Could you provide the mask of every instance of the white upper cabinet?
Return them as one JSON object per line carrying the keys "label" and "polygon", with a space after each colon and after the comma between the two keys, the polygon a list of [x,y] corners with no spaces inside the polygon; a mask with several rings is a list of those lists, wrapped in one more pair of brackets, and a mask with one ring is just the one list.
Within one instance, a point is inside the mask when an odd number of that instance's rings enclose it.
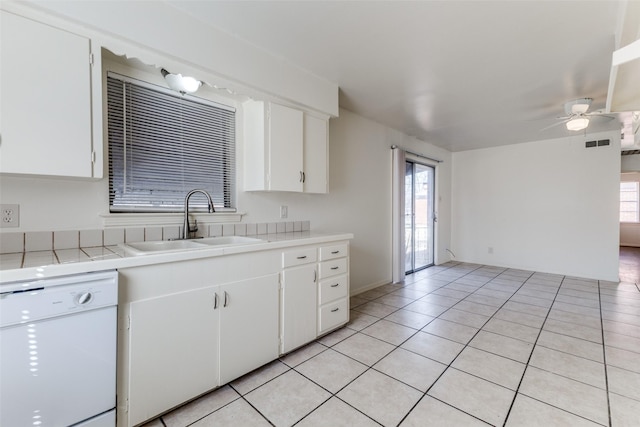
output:
{"label": "white upper cabinet", "polygon": [[295,109],[268,102],[256,101],[249,101],[244,104],[244,187],[245,191],[284,191],[318,193],[327,193],[327,167],[328,163],[327,146],[327,120],[314,117]]}
{"label": "white upper cabinet", "polygon": [[309,193],[328,193],[328,120],[305,114],[304,119],[304,176],[303,182],[304,192]]}
{"label": "white upper cabinet", "polygon": [[101,100],[100,65],[92,65],[91,42],[88,38],[5,11],[0,11],[2,41],[0,79],[0,109],[1,113],[0,172],[5,173],[101,178],[103,173],[101,126],[96,127],[95,123],[101,124],[102,117],[100,111],[92,111],[92,103],[97,104]]}

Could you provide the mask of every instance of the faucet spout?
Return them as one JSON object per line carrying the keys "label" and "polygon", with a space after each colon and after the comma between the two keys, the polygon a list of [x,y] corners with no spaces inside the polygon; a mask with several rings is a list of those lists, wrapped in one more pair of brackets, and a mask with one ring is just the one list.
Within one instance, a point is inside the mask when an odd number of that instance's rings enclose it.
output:
{"label": "faucet spout", "polygon": [[190,239],[190,233],[198,231],[197,224],[197,220],[194,227],[191,227],[189,223],[189,200],[191,196],[195,193],[200,193],[206,196],[208,203],[208,213],[214,213],[215,211],[214,205],[210,195],[207,191],[200,189],[195,189],[188,192],[185,198],[184,207],[184,218],[182,234],[183,239]]}

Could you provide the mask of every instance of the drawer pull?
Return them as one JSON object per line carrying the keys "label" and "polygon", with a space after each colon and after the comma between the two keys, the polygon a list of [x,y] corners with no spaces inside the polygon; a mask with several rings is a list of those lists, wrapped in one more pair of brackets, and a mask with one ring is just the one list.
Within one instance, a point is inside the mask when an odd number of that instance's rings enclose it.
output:
{"label": "drawer pull", "polygon": [[340,268],[339,266],[334,266],[336,267],[331,267],[331,270],[336,270]]}
{"label": "drawer pull", "polygon": [[305,256],[298,256],[297,259],[306,259],[307,258],[306,254]]}
{"label": "drawer pull", "polygon": [[339,285],[339,283],[337,283],[330,286],[333,288],[340,286]]}
{"label": "drawer pull", "polygon": [[331,254],[337,254],[341,251],[337,250],[336,251],[332,251]]}
{"label": "drawer pull", "polygon": [[331,310],[331,312],[335,312],[339,311],[339,308],[335,308]]}

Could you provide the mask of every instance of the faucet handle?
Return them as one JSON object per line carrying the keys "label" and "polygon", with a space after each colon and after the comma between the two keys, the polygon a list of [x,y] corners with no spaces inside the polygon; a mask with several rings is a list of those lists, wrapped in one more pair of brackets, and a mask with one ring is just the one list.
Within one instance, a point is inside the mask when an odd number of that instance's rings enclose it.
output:
{"label": "faucet handle", "polygon": [[189,231],[192,232],[197,232],[198,230],[198,228],[197,219],[194,219],[194,223],[193,228],[191,227],[189,227]]}

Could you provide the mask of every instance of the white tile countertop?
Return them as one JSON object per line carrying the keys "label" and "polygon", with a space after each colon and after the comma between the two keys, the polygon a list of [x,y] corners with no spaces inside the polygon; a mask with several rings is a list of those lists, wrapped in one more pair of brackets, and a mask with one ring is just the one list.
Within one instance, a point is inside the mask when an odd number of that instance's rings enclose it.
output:
{"label": "white tile countertop", "polygon": [[172,262],[257,251],[278,249],[309,244],[316,244],[341,240],[349,240],[354,237],[352,233],[325,234],[308,231],[296,232],[271,234],[256,236],[264,241],[254,243],[221,247],[207,247],[163,253],[133,256],[129,254],[119,245],[114,245],[91,247],[84,247],[73,249],[58,249],[42,251],[29,251],[14,253],[0,254],[0,287],[18,281],[31,281],[60,276],[115,269]]}

